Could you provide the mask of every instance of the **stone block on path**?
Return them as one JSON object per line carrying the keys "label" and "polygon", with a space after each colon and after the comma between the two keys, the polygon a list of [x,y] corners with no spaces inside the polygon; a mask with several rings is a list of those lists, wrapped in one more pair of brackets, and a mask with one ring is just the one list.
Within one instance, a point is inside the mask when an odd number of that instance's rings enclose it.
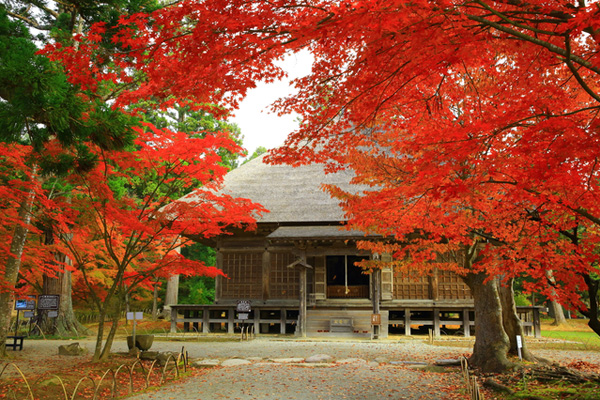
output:
{"label": "stone block on path", "polygon": [[297,358],[277,358],[271,359],[272,362],[279,363],[287,364],[288,363],[300,363],[305,361],[305,359],[296,357]]}
{"label": "stone block on path", "polygon": [[221,365],[221,364],[220,360],[216,359],[206,359],[202,360],[198,360],[193,362],[192,365],[194,367],[215,367]]}
{"label": "stone block on path", "polygon": [[58,347],[58,351],[59,355],[70,356],[79,356],[87,353],[88,351],[87,349],[80,346],[78,342],[67,345],[62,345]]}
{"label": "stone block on path", "polygon": [[306,358],[305,362],[308,363],[322,363],[333,362],[333,358],[329,355],[325,354],[317,354]]}
{"label": "stone block on path", "polygon": [[251,364],[251,362],[247,360],[243,359],[226,359],[228,360],[224,360],[221,364],[221,366],[226,367],[243,365],[247,365]]}

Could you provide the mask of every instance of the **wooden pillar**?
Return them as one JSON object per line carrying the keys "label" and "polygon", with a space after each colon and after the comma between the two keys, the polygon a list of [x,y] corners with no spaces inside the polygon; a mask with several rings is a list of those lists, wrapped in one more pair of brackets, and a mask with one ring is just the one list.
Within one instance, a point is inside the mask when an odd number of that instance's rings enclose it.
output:
{"label": "wooden pillar", "polygon": [[439,297],[439,285],[438,270],[436,267],[433,271],[433,275],[429,277],[430,293],[431,299],[435,301],[437,301]]}
{"label": "wooden pillar", "polygon": [[228,321],[227,326],[228,324],[228,330],[227,328],[228,334],[233,334],[234,332],[234,324],[235,312],[235,308],[231,308],[230,306],[227,311]]}
{"label": "wooden pillar", "polygon": [[260,333],[260,309],[258,308],[253,308],[254,318],[253,316],[254,333],[255,335],[259,335]]}
{"label": "wooden pillar", "polygon": [[469,309],[465,308],[464,307],[462,315],[464,337],[469,337],[471,336],[470,331],[470,313]]}
{"label": "wooden pillar", "polygon": [[[381,269],[376,269],[371,276],[372,292],[372,296],[373,314],[380,314],[381,285]],[[381,325],[372,325],[373,332],[373,339],[379,339],[381,327]]]}
{"label": "wooden pillar", "polygon": [[[223,277],[219,275],[216,277],[215,284],[215,303],[219,302],[222,296],[222,293]],[[217,247],[216,260],[216,268],[217,268],[222,271],[223,269],[223,260],[224,258],[222,252]]]}
{"label": "wooden pillar", "polygon": [[[271,256],[269,251],[265,247],[262,257],[262,296],[263,300],[268,300],[270,297],[270,276]],[[259,332],[254,332],[257,333]]]}
{"label": "wooden pillar", "polygon": [[307,295],[306,291],[307,279],[307,268],[301,265],[300,272],[300,280],[299,284],[300,300],[299,314],[298,329],[298,336],[302,337],[306,337],[306,323],[307,301]]}
{"label": "wooden pillar", "polygon": [[210,331],[210,326],[209,328],[210,322],[210,311],[208,307],[203,307],[202,316],[202,332],[205,333],[209,333]]}
{"label": "wooden pillar", "polygon": [[434,337],[439,337],[440,335],[440,310],[434,307],[433,312],[433,321],[434,327],[433,331]]}
{"label": "wooden pillar", "polygon": [[183,310],[184,321],[183,326],[184,332],[189,332],[190,330],[189,326],[190,310]]}
{"label": "wooden pillar", "polygon": [[171,325],[170,332],[172,333],[176,333],[176,326],[178,313],[176,308],[171,308]]}
{"label": "wooden pillar", "polygon": [[280,334],[286,334],[287,316],[287,310],[285,309],[281,309],[280,312]]}
{"label": "wooden pillar", "polygon": [[541,332],[540,313],[539,308],[536,307],[532,309],[533,315],[533,319],[534,337],[537,338],[541,338]]}
{"label": "wooden pillar", "polygon": [[405,334],[406,336],[410,336],[411,334],[411,310],[407,308],[405,310],[404,325],[405,323]]}

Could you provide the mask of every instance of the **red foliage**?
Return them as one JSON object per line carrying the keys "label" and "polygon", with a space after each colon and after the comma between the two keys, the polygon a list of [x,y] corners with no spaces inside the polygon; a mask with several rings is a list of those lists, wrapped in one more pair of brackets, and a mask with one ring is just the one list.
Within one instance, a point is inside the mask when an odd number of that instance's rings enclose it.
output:
{"label": "red foliage", "polygon": [[[253,3],[227,0],[183,1],[147,15],[136,15],[120,20],[121,31],[111,39],[127,50],[113,55],[110,68],[98,49],[104,26],[97,26],[74,47],[48,48],[46,54],[65,63],[73,82],[90,91],[97,91],[99,82],[123,85],[114,106],[122,106],[150,96],[166,101],[171,96],[235,107],[239,98],[260,79],[271,80],[283,74],[273,63],[286,52],[309,48],[315,58],[312,74],[295,82],[300,93],[277,104],[280,112],[299,112],[303,117],[302,128],[288,139],[287,147],[271,155],[271,161],[296,164],[314,161],[329,161],[331,169],[351,167],[357,171],[356,182],[368,185],[373,189],[360,195],[329,189],[343,200],[352,226],[409,242],[407,247],[377,247],[373,250],[394,251],[398,261],[409,255],[414,264],[425,266],[435,252],[450,252],[478,241],[484,248],[476,267],[509,277],[527,274],[535,278],[539,289],[550,294],[545,272],[551,269],[560,287],[556,293],[565,300],[582,285],[581,275],[596,271],[600,207],[598,196],[598,113],[600,109],[598,43],[599,10],[596,4],[571,3],[479,1],[475,2],[376,0],[301,3],[289,1]],[[141,71],[144,78],[131,85],[130,69]]]}

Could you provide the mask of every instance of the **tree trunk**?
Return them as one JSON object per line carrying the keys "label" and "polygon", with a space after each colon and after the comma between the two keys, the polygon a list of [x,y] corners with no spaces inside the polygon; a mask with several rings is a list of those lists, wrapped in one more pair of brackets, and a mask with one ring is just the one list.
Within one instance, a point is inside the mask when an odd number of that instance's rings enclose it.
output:
{"label": "tree trunk", "polygon": [[179,275],[172,275],[167,281],[167,285],[165,298],[163,310],[163,314],[166,318],[170,318],[170,309],[169,305],[174,304],[178,304]]}
{"label": "tree trunk", "polygon": [[597,278],[595,278],[588,274],[583,276],[583,277],[588,289],[589,299],[589,306],[587,310],[579,309],[580,312],[589,319],[588,325],[596,334],[600,336],[600,322],[598,318],[599,309],[598,296],[598,292],[600,284],[600,280]]}
{"label": "tree trunk", "polygon": [[158,316],[158,282],[155,282],[153,286],[153,294],[152,313],[152,318],[153,320],[157,320]]}
{"label": "tree trunk", "polygon": [[508,337],[505,332],[502,321],[502,307],[498,290],[498,284],[496,279],[493,279],[484,284],[484,282],[487,277],[484,273],[470,273],[463,278],[470,288],[474,298],[475,312],[475,324],[476,338],[472,355],[469,361],[471,365],[482,370],[484,372],[502,372],[514,366],[507,358],[510,343]]}
{"label": "tree trunk", "polygon": [[[74,336],[78,336],[80,332],[85,332],[86,328],[77,321],[72,306],[72,298],[71,271],[59,271],[57,267],[56,276],[43,275],[43,294],[50,295],[59,295],[59,303],[58,316],[54,318],[48,318],[48,310],[44,310],[39,313],[40,317],[38,324],[43,333],[47,335]],[[47,226],[45,230],[45,245],[52,245],[55,241],[54,232],[51,226]],[[63,254],[55,253],[56,265],[65,264],[72,265],[72,260]]]}
{"label": "tree trunk", "polygon": [[6,339],[10,325],[13,305],[13,289],[16,284],[20,267],[21,259],[25,245],[28,232],[28,226],[30,222],[34,196],[33,190],[30,190],[27,196],[23,201],[18,212],[19,218],[23,223],[15,226],[10,248],[10,255],[8,255],[4,272],[4,281],[7,286],[5,291],[0,290],[0,357],[6,357]]}
{"label": "tree trunk", "polygon": [[566,324],[566,319],[562,307],[555,299],[557,293],[553,290],[553,286],[556,282],[551,269],[546,272],[546,276],[551,285],[552,290],[551,291],[550,307],[550,311],[554,318],[552,325],[557,326],[562,324]]}
{"label": "tree trunk", "polygon": [[510,278],[505,284],[500,284],[499,289],[502,311],[502,318],[504,330],[509,339],[509,354],[518,355],[517,342],[516,337],[521,336],[522,347],[521,351],[522,357],[525,360],[534,362],[538,359],[529,351],[526,345],[522,322],[518,316],[514,299],[514,279]]}
{"label": "tree trunk", "polygon": [[567,322],[562,305],[555,300],[550,300],[549,304],[550,306],[550,311],[554,318],[552,325],[555,326],[566,324]]}

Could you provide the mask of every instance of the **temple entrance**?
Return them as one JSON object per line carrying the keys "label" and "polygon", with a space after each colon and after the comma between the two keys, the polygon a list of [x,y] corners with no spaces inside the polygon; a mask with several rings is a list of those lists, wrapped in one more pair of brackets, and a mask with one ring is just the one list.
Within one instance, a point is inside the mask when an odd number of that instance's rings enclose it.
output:
{"label": "temple entrance", "polygon": [[369,298],[369,287],[370,277],[368,274],[364,274],[362,269],[354,264],[358,262],[369,258],[365,256],[359,256],[344,255],[340,256],[326,256],[327,282],[327,298]]}

